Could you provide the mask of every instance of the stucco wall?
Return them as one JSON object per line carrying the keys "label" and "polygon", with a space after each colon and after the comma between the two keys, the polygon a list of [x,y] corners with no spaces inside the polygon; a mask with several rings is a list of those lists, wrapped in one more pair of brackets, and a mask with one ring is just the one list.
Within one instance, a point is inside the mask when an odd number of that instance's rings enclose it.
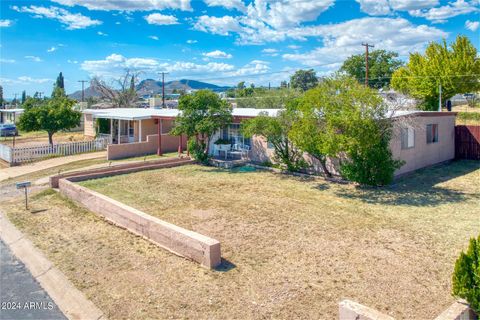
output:
{"label": "stucco wall", "polygon": [[96,136],[95,121],[93,118],[92,114],[84,114],[84,135],[87,137],[94,137]]}
{"label": "stucco wall", "polygon": [[[112,144],[107,146],[107,159],[110,160],[122,159],[123,158],[153,154],[157,152],[158,144],[158,135],[154,134],[155,135],[149,135],[146,137],[146,141],[140,142],[129,143],[121,144]],[[173,152],[178,151],[179,141],[179,137],[166,134],[162,134],[162,152]],[[182,136],[182,144],[183,150],[186,150],[186,138]]]}
{"label": "stucco wall", "polygon": [[[411,119],[411,125],[415,132],[414,147],[409,149],[401,149],[401,130],[400,126],[395,126],[390,146],[392,151],[393,158],[403,160],[407,163],[395,172],[396,175],[404,174],[428,166],[454,159],[455,155],[455,115],[447,115],[445,116],[419,116]],[[427,144],[426,137],[426,128],[427,124],[438,124],[438,142]]]}

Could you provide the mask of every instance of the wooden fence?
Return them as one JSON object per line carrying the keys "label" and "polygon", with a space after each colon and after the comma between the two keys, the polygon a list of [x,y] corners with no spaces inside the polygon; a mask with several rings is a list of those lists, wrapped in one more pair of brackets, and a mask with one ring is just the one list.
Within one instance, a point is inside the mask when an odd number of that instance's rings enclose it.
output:
{"label": "wooden fence", "polygon": [[480,160],[480,126],[455,126],[455,155],[457,159],[463,159]]}
{"label": "wooden fence", "polygon": [[98,138],[94,140],[76,142],[60,143],[51,145],[47,144],[43,145],[37,145],[29,147],[12,148],[5,145],[0,145],[0,158],[11,164],[16,164],[28,162],[43,158],[54,156],[64,156],[96,151],[105,150],[109,142],[109,139],[103,138]]}

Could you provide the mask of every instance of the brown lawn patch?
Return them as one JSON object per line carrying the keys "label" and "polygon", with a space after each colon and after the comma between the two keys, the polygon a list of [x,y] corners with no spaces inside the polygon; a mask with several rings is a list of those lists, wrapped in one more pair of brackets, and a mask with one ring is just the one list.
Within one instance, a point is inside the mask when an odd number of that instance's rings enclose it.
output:
{"label": "brown lawn patch", "polygon": [[454,300],[450,295],[450,280],[454,261],[459,252],[480,229],[480,166],[478,162],[464,161],[427,170],[407,178],[388,188],[380,189],[360,189],[350,185],[339,185],[258,171],[254,172],[230,171],[198,166],[189,166],[137,173],[83,182],[82,184],[162,219],[221,240],[225,272],[206,270],[194,263],[173,255],[145,241],[107,223],[56,194],[44,192],[32,200],[32,206],[49,208],[44,212],[34,215],[24,211],[19,204],[9,203],[4,206],[10,218],[30,236],[86,295],[111,318],[336,318],[338,302],[344,298],[350,298],[398,318],[434,318]]}

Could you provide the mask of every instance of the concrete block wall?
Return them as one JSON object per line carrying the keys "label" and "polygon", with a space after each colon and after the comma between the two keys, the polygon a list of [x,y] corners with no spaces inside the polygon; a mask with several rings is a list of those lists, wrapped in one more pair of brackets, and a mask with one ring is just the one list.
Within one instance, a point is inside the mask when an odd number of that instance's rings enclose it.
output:
{"label": "concrete block wall", "polygon": [[61,179],[58,181],[60,192],[75,201],[81,204],[91,211],[104,217],[115,224],[145,238],[177,255],[191,259],[208,268],[214,268],[221,263],[221,250],[219,241],[169,223],[121,203],[106,196],[78,185],[66,179]]}
{"label": "concrete block wall", "polygon": [[[156,153],[158,146],[158,134],[148,135],[146,141],[129,143],[121,144],[112,144],[107,146],[107,160],[114,160],[121,159],[129,157],[141,156]],[[162,134],[162,152],[173,152],[178,151],[179,141],[179,137],[166,134]],[[182,142],[183,150],[186,150],[186,138],[182,136]]]}

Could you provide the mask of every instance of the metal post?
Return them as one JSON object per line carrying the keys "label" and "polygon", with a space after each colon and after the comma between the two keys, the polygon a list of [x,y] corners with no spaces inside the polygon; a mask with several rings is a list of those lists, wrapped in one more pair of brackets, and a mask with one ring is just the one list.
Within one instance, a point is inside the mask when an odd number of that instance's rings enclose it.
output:
{"label": "metal post", "polygon": [[25,209],[28,210],[28,200],[27,187],[24,187],[25,193]]}
{"label": "metal post", "polygon": [[441,112],[442,110],[442,96],[441,98],[442,92],[442,87],[440,83],[439,88],[439,104],[438,111]]}
{"label": "metal post", "polygon": [[142,140],[142,120],[139,120],[139,142],[143,141]]}
{"label": "metal post", "polygon": [[117,135],[118,139],[117,144],[120,144],[121,142],[121,121],[122,120],[118,119],[118,133]]}

